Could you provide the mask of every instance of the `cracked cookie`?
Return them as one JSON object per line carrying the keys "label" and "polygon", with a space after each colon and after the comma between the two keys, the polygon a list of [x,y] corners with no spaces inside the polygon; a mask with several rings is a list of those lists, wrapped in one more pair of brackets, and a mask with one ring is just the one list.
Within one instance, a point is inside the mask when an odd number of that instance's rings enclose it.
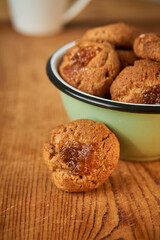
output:
{"label": "cracked cookie", "polygon": [[147,34],[142,34],[135,39],[133,47],[134,47],[134,51],[137,56],[141,58],[146,58],[157,61],[160,61],[160,36],[158,34],[154,33],[145,33]]}
{"label": "cracked cookie", "polygon": [[44,157],[47,164],[52,174],[52,179],[55,185],[59,188],[65,191],[74,192],[86,191],[94,189],[98,187],[105,182],[105,181],[113,171],[116,166],[118,162],[119,156],[119,143],[117,139],[113,133],[102,123],[87,119],[80,119],[71,122],[67,124],[56,127],[51,133],[51,138],[49,142],[44,144]]}
{"label": "cracked cookie", "polygon": [[73,47],[67,50],[66,54],[64,55],[63,60],[59,68],[60,75],[65,81],[74,87],[84,92],[97,96],[101,97],[105,97],[106,92],[109,92],[109,88],[114,79],[120,71],[120,63],[119,58],[116,52],[110,43],[103,44],[90,41],[77,41]]}
{"label": "cracked cookie", "polygon": [[160,104],[160,62],[153,61],[146,59],[142,60],[139,60],[135,61],[134,66],[129,66],[122,70],[115,80],[112,84],[110,89],[111,97],[112,100],[123,102],[143,104]]}
{"label": "cracked cookie", "polygon": [[82,38],[84,40],[90,40],[96,42],[104,43],[105,42],[109,42],[115,46],[117,48],[132,48],[134,40],[140,33],[140,31],[136,28],[135,27],[125,23],[121,22],[119,23],[111,24],[104,26],[91,29],[86,32]]}

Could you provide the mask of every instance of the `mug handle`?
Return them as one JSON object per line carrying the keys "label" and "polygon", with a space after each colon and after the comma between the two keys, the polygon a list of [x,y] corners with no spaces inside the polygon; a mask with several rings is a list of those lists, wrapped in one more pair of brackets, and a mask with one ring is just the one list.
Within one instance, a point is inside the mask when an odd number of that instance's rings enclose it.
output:
{"label": "mug handle", "polygon": [[91,0],[78,0],[74,3],[72,4],[74,5],[70,5],[72,6],[68,8],[70,9],[68,9],[63,13],[62,20],[63,24],[65,24],[72,20],[75,16],[87,6]]}

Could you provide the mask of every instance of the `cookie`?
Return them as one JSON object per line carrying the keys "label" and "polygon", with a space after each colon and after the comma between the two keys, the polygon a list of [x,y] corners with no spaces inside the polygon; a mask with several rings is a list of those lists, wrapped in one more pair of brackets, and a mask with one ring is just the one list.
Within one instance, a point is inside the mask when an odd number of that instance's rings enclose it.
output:
{"label": "cookie", "polygon": [[112,46],[108,43],[103,44],[89,41],[78,41],[72,48],[68,49],[59,68],[60,75],[65,81],[74,87],[80,90],[89,94],[104,97],[106,92],[109,92],[109,88],[116,75],[120,72],[120,63],[119,58],[116,52]]}
{"label": "cookie", "polygon": [[118,162],[119,156],[119,143],[117,139],[113,133],[102,123],[87,119],[80,119],[71,122],[67,124],[56,127],[51,133],[51,138],[49,142],[44,144],[44,157],[46,162],[48,166],[51,171],[53,181],[56,186],[61,189],[65,191],[74,192],[78,192],[91,190],[97,188],[106,181],[106,180],[113,171],[116,166]]}
{"label": "cookie", "polygon": [[133,46],[135,54],[140,58],[146,58],[157,61],[160,61],[160,36],[155,33],[145,33],[147,34],[142,34],[136,38],[134,42],[134,46]]}
{"label": "cookie", "polygon": [[94,28],[87,31],[82,38],[82,39],[87,40],[89,40],[102,43],[106,42],[110,42],[112,44],[117,48],[132,48],[134,40],[140,33],[140,31],[136,28],[128,24],[121,22],[119,23],[117,23],[108,25],[101,27]]}
{"label": "cookie", "polygon": [[137,57],[132,50],[124,49],[126,50],[120,49],[118,49],[116,50],[120,60],[121,65],[121,69],[125,68],[126,66],[133,65],[135,60],[139,59]]}
{"label": "cookie", "polygon": [[129,66],[123,69],[112,84],[110,89],[111,97],[112,100],[131,103],[154,104],[160,104],[160,62],[153,61],[146,59],[142,60],[139,60],[135,61],[134,66]]}

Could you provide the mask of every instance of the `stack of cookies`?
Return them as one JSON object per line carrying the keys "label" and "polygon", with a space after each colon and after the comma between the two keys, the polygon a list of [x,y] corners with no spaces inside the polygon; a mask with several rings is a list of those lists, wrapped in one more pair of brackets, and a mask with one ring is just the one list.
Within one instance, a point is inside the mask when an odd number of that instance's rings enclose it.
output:
{"label": "stack of cookies", "polygon": [[160,104],[160,37],[155,33],[149,33],[143,34],[136,28],[124,23],[117,23],[88,30],[80,40],[76,42],[72,48],[68,49],[59,68],[60,74],[65,81],[74,87],[86,93],[104,98],[110,94],[111,99],[117,101],[133,103],[152,104]]}
{"label": "stack of cookies", "polygon": [[[160,104],[160,37],[154,33],[141,34],[139,30],[132,26],[122,23],[118,23],[89,30],[84,35],[73,47],[67,50],[59,69],[60,74],[65,81],[74,87],[89,94],[105,98],[110,95],[112,100],[131,103],[154,104]],[[108,178],[115,168],[119,159],[119,143],[115,135],[103,123],[94,121],[87,119],[81,119],[56,127],[51,133],[50,141],[44,144],[44,158],[51,172],[53,181],[57,187],[65,191],[74,192],[86,191],[94,189],[100,186]]]}

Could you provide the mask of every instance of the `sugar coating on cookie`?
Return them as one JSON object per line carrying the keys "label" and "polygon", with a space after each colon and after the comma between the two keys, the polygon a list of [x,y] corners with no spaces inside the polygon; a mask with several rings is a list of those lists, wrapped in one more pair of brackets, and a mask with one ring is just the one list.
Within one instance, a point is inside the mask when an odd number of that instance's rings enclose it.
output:
{"label": "sugar coating on cookie", "polygon": [[92,41],[78,41],[72,48],[68,49],[59,68],[60,75],[65,81],[74,87],[84,92],[97,96],[104,97],[106,92],[109,92],[109,88],[115,77],[119,73],[120,69],[120,63],[119,58],[116,52],[112,46],[108,43],[104,44],[91,42]]}
{"label": "sugar coating on cookie", "polygon": [[147,34],[142,34],[135,39],[133,47],[136,55],[141,58],[146,58],[157,61],[160,61],[160,36],[158,34],[154,33],[145,33]]}
{"label": "sugar coating on cookie", "polygon": [[160,104],[160,62],[153,61],[145,59],[143,60],[136,60],[134,66],[130,66],[123,69],[112,84],[110,89],[111,97],[112,100],[131,103],[154,104]]}
{"label": "sugar coating on cookie", "polygon": [[135,27],[125,23],[121,22],[119,23],[111,24],[104,26],[91,29],[86,32],[82,38],[82,39],[87,40],[89,40],[102,43],[107,42],[109,42],[118,48],[132,48],[134,40],[140,33],[140,30]]}
{"label": "sugar coating on cookie", "polygon": [[94,189],[101,185],[109,176],[113,171],[117,164],[119,159],[119,143],[115,135],[102,123],[87,119],[80,119],[71,122],[67,124],[56,127],[51,133],[51,138],[49,142],[44,144],[44,157],[47,164],[52,174],[52,179],[56,186],[61,189],[66,191],[73,192],[85,191]]}

